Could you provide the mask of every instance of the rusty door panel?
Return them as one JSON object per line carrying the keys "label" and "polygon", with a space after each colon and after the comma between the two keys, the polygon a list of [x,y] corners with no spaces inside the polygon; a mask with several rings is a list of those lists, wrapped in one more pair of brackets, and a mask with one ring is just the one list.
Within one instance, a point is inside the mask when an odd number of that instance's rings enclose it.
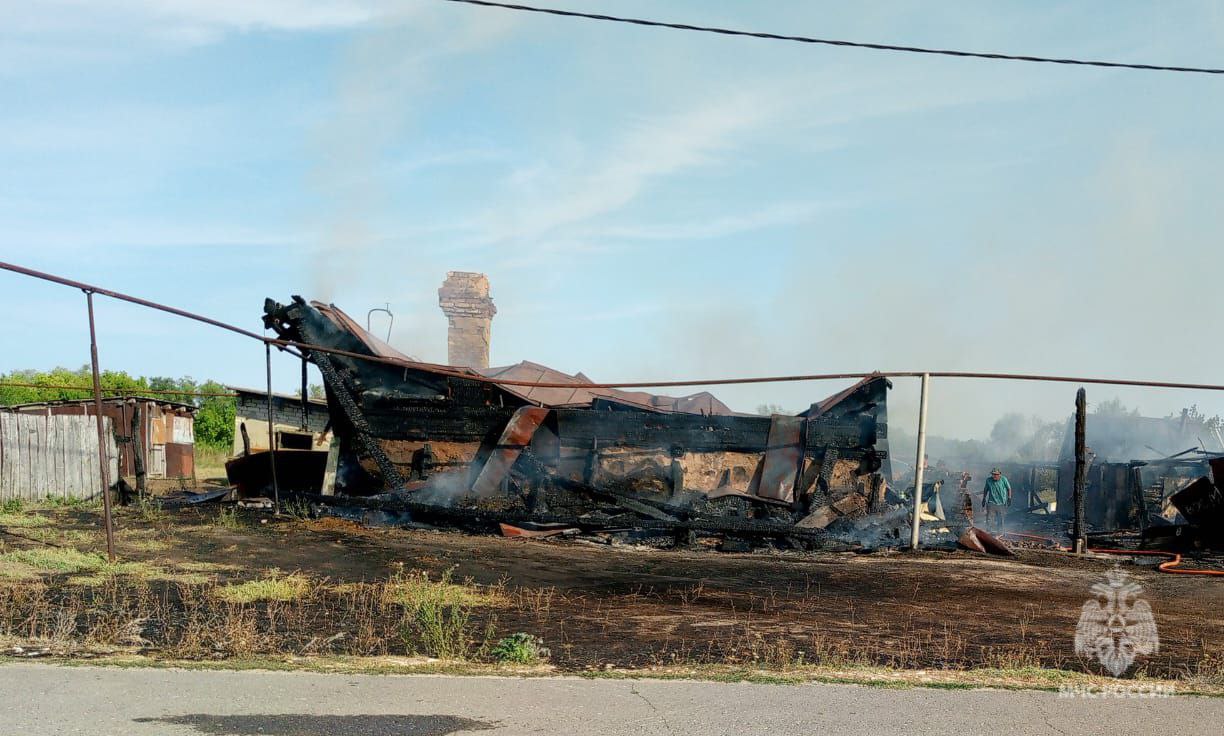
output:
{"label": "rusty door panel", "polygon": [[757,495],[761,497],[789,503],[794,498],[794,486],[803,450],[803,432],[804,418],[796,416],[774,415],[771,422],[766,449]]}
{"label": "rusty door panel", "polygon": [[499,490],[502,479],[507,475],[524,448],[529,445],[533,437],[548,416],[550,410],[542,407],[520,407],[514,412],[472,485],[472,491],[478,496],[484,497],[495,494]]}

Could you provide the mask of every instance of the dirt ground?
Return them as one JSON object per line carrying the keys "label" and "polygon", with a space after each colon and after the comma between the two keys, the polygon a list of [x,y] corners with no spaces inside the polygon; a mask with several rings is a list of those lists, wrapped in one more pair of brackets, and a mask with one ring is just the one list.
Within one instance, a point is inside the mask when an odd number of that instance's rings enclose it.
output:
{"label": "dirt ground", "polygon": [[[336,519],[259,522],[256,517],[228,527],[215,523],[216,507],[142,514],[125,510],[118,517],[122,558],[174,568],[209,563],[226,578],[254,578],[273,567],[343,583],[384,580],[398,565],[436,575],[451,569],[455,578],[517,591],[510,604],[477,615],[495,618],[498,631],[526,631],[544,639],[557,667],[572,670],[693,663],[846,661],[915,668],[1040,666],[1100,672],[1097,666],[1074,655],[1073,638],[1081,607],[1117,560],[1077,559],[1051,552],[1021,550],[1015,559],[994,558],[967,552],[779,554],[742,554],[606,546],[574,541],[522,540],[448,532],[369,529]],[[1183,676],[1222,666],[1224,653],[1224,579],[1163,574],[1122,557],[1120,564],[1143,588],[1159,629],[1160,649],[1145,664],[1148,675]],[[54,530],[80,546],[100,543],[99,515],[93,510],[60,510],[53,512]],[[5,550],[35,547],[38,540],[4,535]],[[324,618],[316,622],[321,635],[343,623]]]}

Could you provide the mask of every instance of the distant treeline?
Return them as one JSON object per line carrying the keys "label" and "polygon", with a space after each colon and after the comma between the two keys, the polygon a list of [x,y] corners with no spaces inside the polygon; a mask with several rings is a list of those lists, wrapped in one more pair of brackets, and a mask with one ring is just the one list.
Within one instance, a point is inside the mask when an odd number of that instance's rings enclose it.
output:
{"label": "distant treeline", "polygon": [[[197,406],[193,428],[197,443],[214,447],[227,448],[232,447],[235,416],[235,398],[231,396],[193,396],[192,393],[226,393],[226,387],[212,380],[198,382],[191,377],[134,377],[122,371],[103,371],[99,377],[105,396],[115,396],[114,390],[120,390],[129,395],[144,395],[163,400]],[[74,371],[60,367],[49,371],[19,370],[0,375],[0,406],[92,397],[92,375],[88,365]],[[34,384],[35,388],[6,385],[11,383]],[[142,391],[159,391],[182,392],[165,394],[157,393],[142,394]],[[69,386],[74,388],[57,388],[61,386]]]}

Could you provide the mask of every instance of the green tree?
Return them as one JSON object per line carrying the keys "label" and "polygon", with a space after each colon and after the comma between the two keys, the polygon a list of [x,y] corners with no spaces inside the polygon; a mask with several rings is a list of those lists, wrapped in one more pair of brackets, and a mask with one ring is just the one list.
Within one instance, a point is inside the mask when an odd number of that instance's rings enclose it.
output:
{"label": "green tree", "polygon": [[793,415],[798,412],[792,412],[776,404],[762,404],[757,406],[756,411],[757,415],[763,415],[767,416],[775,414],[784,415]]}
{"label": "green tree", "polygon": [[[228,450],[233,445],[236,411],[236,398],[232,396],[206,396],[197,398],[199,402],[194,424],[197,441],[203,444]],[[214,381],[209,380],[200,385],[199,390],[204,393],[217,393],[224,392],[225,388]]]}
{"label": "green tree", "polygon": [[[88,365],[74,371],[59,366],[49,371],[17,370],[7,374],[0,374],[0,384],[33,384],[33,387],[23,386],[0,385],[0,405],[8,406],[22,403],[89,398],[92,394],[92,373]],[[101,388],[105,391],[118,389],[135,392],[149,387],[146,379],[133,377],[122,371],[102,371],[99,376]],[[108,391],[108,395],[115,395]]]}
{"label": "green tree", "polygon": [[1137,408],[1129,408],[1124,405],[1118,397],[1099,402],[1093,409],[1092,413],[1104,416],[1138,416],[1139,412]]}

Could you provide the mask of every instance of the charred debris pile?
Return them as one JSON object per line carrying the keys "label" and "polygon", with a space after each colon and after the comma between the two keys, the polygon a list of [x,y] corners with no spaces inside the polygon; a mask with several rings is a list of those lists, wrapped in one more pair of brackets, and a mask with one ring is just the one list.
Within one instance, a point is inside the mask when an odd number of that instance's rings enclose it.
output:
{"label": "charred debris pile", "polygon": [[[275,457],[281,491],[301,493],[328,513],[384,523],[437,526],[519,535],[596,534],[606,539],[716,544],[727,550],[761,546],[811,550],[828,544],[877,546],[899,541],[910,525],[905,503],[888,489],[887,378],[872,376],[794,416],[737,414],[706,392],[675,397],[597,387],[582,375],[571,376],[529,362],[501,368],[470,368],[425,364],[403,355],[366,331],[337,307],[296,297],[288,304],[266,301],[264,323],[284,339],[322,346],[341,353],[305,352],[323,376],[336,449],[324,484],[316,472],[294,474],[295,450],[277,450]],[[271,463],[254,455],[235,460],[255,475]],[[246,477],[247,493],[260,490]]]}

